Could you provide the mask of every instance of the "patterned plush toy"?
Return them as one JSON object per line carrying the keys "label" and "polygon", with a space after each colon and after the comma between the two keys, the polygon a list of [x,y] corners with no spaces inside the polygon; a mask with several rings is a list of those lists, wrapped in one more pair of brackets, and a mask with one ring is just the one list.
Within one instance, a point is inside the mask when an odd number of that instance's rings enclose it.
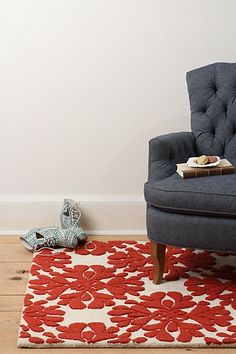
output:
{"label": "patterned plush toy", "polygon": [[80,241],[85,241],[87,237],[84,231],[80,226],[79,219],[80,221],[81,213],[78,206],[80,204],[70,199],[65,199],[63,205],[60,215],[61,228],[53,226],[35,228],[26,233],[25,235],[20,238],[24,246],[31,251],[35,251],[44,248],[53,248],[60,247],[75,248]]}

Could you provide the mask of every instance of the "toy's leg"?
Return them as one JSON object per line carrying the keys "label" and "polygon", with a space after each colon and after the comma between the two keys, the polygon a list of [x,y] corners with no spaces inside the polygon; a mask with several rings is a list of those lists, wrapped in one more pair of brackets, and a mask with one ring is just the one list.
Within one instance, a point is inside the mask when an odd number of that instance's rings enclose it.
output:
{"label": "toy's leg", "polygon": [[165,263],[165,255],[166,245],[161,244],[153,241],[151,241],[151,255],[153,260],[154,266],[154,273],[153,282],[154,284],[158,284],[161,283],[164,271]]}

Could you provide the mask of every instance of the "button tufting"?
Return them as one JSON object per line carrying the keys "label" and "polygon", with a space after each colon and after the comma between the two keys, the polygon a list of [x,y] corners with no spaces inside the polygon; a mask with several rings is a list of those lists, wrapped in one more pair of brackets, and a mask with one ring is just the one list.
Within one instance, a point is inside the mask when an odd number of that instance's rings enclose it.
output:
{"label": "button tufting", "polygon": [[202,113],[206,113],[206,109],[204,107],[202,110]]}
{"label": "button tufting", "polygon": [[211,87],[213,90],[214,91],[216,92],[217,90],[216,84],[214,82],[213,85]]}

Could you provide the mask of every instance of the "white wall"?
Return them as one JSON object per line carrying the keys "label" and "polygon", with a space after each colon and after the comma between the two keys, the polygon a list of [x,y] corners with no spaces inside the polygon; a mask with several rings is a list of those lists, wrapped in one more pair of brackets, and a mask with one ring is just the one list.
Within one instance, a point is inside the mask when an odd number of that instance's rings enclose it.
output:
{"label": "white wall", "polygon": [[[236,2],[232,0],[42,0],[0,0],[0,162],[1,166],[0,207],[7,212],[5,201],[17,201],[17,209],[21,204],[20,196],[43,199],[48,200],[70,195],[82,195],[86,199],[89,194],[89,199],[109,196],[114,201],[136,197],[140,208],[142,221],[133,220],[128,228],[137,230],[144,227],[144,205],[141,206],[143,187],[147,174],[147,142],[152,136],[172,131],[189,130],[189,108],[185,80],[185,71],[216,61],[235,61],[236,56],[235,41],[236,29],[235,20]],[[11,225],[7,226],[5,216],[0,222],[0,229],[15,228]],[[52,213],[48,221],[55,221]],[[25,229],[32,225],[26,221]]]}

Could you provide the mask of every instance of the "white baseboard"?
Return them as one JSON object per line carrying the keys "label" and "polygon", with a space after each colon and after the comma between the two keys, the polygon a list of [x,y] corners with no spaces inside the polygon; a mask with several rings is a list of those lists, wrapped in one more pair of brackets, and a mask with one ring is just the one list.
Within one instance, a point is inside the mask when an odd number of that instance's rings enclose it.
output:
{"label": "white baseboard", "polygon": [[54,225],[59,226],[59,215],[64,198],[70,198],[79,201],[82,213],[81,224],[89,235],[146,235],[145,216],[146,208],[144,200],[142,196],[124,195],[126,196],[106,195],[87,195],[53,196],[26,196],[22,195],[12,196],[6,196],[2,195],[0,198],[0,235],[19,235],[23,234],[34,227],[40,226]]}

